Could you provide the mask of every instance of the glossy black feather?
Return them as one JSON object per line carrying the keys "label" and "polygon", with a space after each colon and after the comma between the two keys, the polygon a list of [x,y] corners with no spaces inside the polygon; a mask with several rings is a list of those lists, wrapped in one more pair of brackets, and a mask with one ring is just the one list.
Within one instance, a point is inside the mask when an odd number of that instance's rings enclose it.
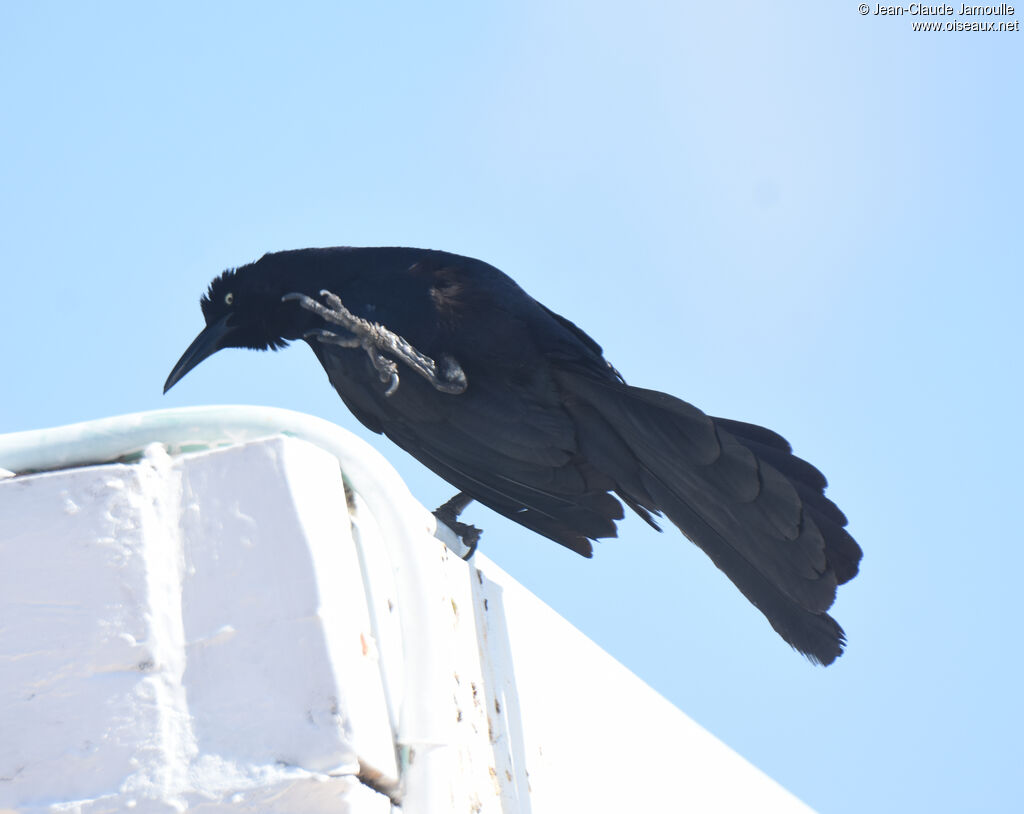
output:
{"label": "glossy black feather", "polygon": [[221,332],[186,356],[168,379],[169,387],[209,353],[226,346],[277,348],[315,328],[337,329],[282,296],[295,291],[316,299],[323,288],[336,294],[355,316],[384,326],[433,359],[452,357],[464,371],[469,386],[460,394],[443,393],[399,361],[400,384],[391,396],[365,351],[306,339],[344,402],[365,426],[386,436],[461,491],[528,528],[589,558],[593,540],[615,536],[623,501],[657,529],[656,517],[664,516],[707,553],[789,644],[816,662],[829,664],[843,651],[844,632],[827,613],[839,585],[855,576],[862,551],[845,529],[846,517],[824,494],[826,479],[814,466],[794,456],[786,439],[760,426],[711,416],[668,394],[629,386],[603,356],[600,346],[573,323],[536,302],[503,273],[481,261],[442,252],[401,248],[334,248],[275,253],[214,279],[202,303],[209,330]]}

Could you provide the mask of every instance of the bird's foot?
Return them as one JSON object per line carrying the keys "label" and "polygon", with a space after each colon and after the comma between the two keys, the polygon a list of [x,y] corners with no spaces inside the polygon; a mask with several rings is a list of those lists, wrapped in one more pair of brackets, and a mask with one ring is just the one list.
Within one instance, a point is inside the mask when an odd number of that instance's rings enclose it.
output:
{"label": "bird's foot", "polygon": [[458,521],[454,521],[450,523],[446,523],[459,537],[468,550],[461,557],[462,560],[469,561],[474,555],[477,549],[482,532],[478,527]]}
{"label": "bird's foot", "polygon": [[466,507],[474,499],[464,492],[460,492],[433,512],[435,518],[453,530],[460,538],[468,550],[461,558],[467,562],[476,552],[482,531],[474,526],[460,522],[457,518]]}
{"label": "bird's foot", "polygon": [[397,364],[385,356],[384,351],[401,361],[418,373],[442,393],[459,394],[465,391],[468,385],[464,371],[455,359],[445,353],[440,358],[440,363],[416,350],[408,341],[384,326],[358,317],[350,312],[336,295],[326,289],[319,292],[326,301],[325,305],[304,294],[296,292],[284,294],[282,302],[295,301],[303,308],[350,332],[354,336],[344,337],[325,329],[316,329],[306,332],[305,338],[349,348],[362,347],[368,355],[382,382],[388,383],[385,396],[393,395],[400,383]]}

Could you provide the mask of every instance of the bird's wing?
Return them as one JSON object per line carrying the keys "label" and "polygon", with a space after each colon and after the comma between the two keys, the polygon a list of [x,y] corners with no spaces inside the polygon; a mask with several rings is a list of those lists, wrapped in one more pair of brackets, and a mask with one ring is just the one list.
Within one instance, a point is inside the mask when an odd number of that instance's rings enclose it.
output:
{"label": "bird's wing", "polygon": [[389,398],[364,353],[311,343],[331,382],[355,416],[372,431],[382,433],[444,479],[497,512],[585,556],[592,556],[591,540],[616,535],[615,521],[623,516],[622,506],[609,492],[614,483],[580,456],[574,423],[561,404],[559,394],[545,365],[505,367],[493,364],[475,366],[472,357],[459,357],[470,385],[459,396],[440,393],[427,382],[409,371],[400,371],[401,384]]}

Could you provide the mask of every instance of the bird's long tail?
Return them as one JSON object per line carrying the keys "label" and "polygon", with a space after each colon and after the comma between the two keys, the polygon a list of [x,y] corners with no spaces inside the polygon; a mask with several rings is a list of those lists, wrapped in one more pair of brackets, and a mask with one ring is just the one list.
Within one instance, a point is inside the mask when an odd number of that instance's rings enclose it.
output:
{"label": "bird's long tail", "polygon": [[785,439],[770,430],[752,424],[711,417],[691,405],[666,394],[574,373],[561,373],[567,407],[575,414],[581,452],[594,466],[614,478],[620,498],[651,522],[650,513],[663,513],[716,564],[769,621],[783,639],[814,662],[830,664],[842,653],[845,637],[842,628],[826,612],[835,599],[836,587],[856,575],[862,550],[844,528],[847,518],[823,493],[827,482],[817,469],[794,455]]}

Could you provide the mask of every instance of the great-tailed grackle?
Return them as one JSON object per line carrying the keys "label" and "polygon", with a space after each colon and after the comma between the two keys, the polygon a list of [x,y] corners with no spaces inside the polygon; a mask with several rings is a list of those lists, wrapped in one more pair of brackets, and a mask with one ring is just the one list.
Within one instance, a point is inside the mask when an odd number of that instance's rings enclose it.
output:
{"label": "great-tailed grackle", "polygon": [[653,515],[664,515],[697,544],[765,616],[783,639],[814,662],[829,664],[841,654],[846,637],[828,613],[838,586],[856,575],[862,550],[844,528],[847,518],[824,494],[826,480],[816,468],[793,455],[786,439],[761,426],[709,416],[689,404],[662,392],[631,387],[603,357],[601,347],[577,326],[530,297],[509,276],[481,261],[440,251],[405,248],[328,248],[277,252],[216,277],[200,304],[207,324],[169,374],[164,392],[204,359],[224,347],[279,349],[292,340],[306,340],[344,402],[367,428],[385,435],[462,492],[447,504],[449,521],[472,499],[589,558],[593,539],[615,536],[623,502],[657,529]]}

